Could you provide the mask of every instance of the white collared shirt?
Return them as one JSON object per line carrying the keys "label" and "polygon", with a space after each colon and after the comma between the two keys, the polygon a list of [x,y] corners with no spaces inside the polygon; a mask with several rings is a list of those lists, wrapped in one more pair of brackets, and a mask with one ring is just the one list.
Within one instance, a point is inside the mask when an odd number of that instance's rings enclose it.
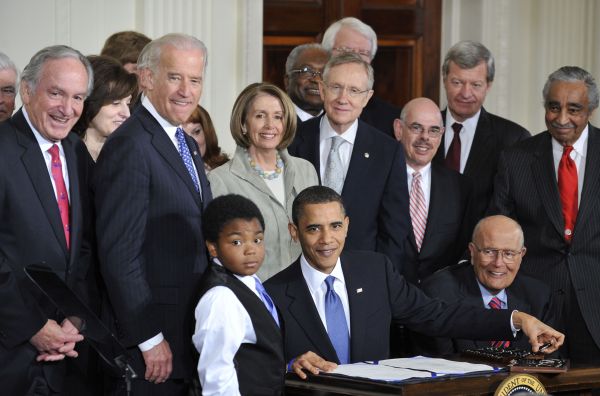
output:
{"label": "white collared shirt", "polygon": [[300,119],[303,122],[308,120],[312,118],[320,116],[323,112],[323,110],[322,110],[315,116],[305,111],[299,107],[295,104],[294,103],[294,107],[297,115]]}
{"label": "white collared shirt", "polygon": [[446,109],[446,132],[444,135],[444,153],[446,155],[453,139],[454,133],[452,126],[455,123],[459,123],[463,126],[459,134],[461,141],[460,170],[460,173],[463,173],[467,162],[474,138],[477,125],[480,115],[481,109],[472,117],[467,119],[463,122],[456,121],[452,116],[450,109]]}
{"label": "white collared shirt", "polygon": [[336,278],[333,285],[335,291],[339,296],[342,303],[348,328],[350,333],[350,315],[348,297],[344,276],[339,256],[335,266],[331,273],[327,274],[317,270],[308,263],[303,253],[300,260],[301,271],[321,320],[325,329],[327,329],[325,310],[325,297],[327,290],[327,286],[325,280],[330,275]]}
{"label": "white collared shirt", "polygon": [[[431,162],[418,171],[421,175],[421,187],[423,191],[425,199],[425,204],[427,208],[429,208],[431,189]],[[407,165],[407,176],[409,196],[412,189],[412,184],[413,174],[415,171],[414,169]]]}
{"label": "white collared shirt", "polygon": [[[573,149],[569,155],[576,165],[578,178],[578,205],[581,201],[581,195],[584,181],[585,167],[585,160],[587,152],[588,138],[589,133],[588,130],[588,126],[586,126],[577,141],[573,145]],[[561,144],[553,138],[551,139],[552,145],[552,151],[554,162],[555,173],[558,181],[558,168],[563,152],[563,145]]]}
{"label": "white collared shirt", "polygon": [[55,144],[58,146],[60,159],[62,166],[62,172],[63,178],[69,199],[70,203],[70,184],[68,174],[68,169],[64,150],[61,141],[52,142],[43,137],[39,131],[35,128],[30,119],[25,107],[23,105],[22,110],[25,119],[31,129],[42,152],[52,185],[55,196],[57,196],[56,187],[51,168],[51,154],[47,151]]}
{"label": "white collared shirt", "polygon": [[344,142],[339,149],[340,158],[344,167],[344,180],[347,173],[358,128],[358,120],[355,120],[351,126],[343,133],[339,134],[332,128],[326,114],[320,119],[320,135],[319,139],[320,155],[320,176],[322,181],[324,179],[327,161],[332,142],[332,137],[339,136],[343,138]]}
{"label": "white collared shirt", "polygon": [[[240,395],[239,386],[234,361],[234,357],[243,343],[256,344],[257,340],[250,316],[234,292],[226,286],[217,286],[210,289],[201,297],[195,309],[195,331],[192,337],[193,343],[200,355],[197,367],[199,378],[202,388],[203,395]],[[256,275],[248,276],[242,276],[235,274],[233,275],[242,282],[261,299],[255,285]],[[221,265],[218,260],[214,260],[216,264]]]}

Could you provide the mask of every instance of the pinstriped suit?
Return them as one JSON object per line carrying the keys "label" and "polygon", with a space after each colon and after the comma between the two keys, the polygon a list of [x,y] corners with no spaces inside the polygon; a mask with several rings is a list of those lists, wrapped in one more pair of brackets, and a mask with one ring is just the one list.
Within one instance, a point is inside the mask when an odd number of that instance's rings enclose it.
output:
{"label": "pinstriped suit", "polygon": [[[522,262],[521,271],[542,280],[550,286],[559,308],[558,317],[568,326],[573,325],[571,318],[577,307],[581,310],[584,324],[593,338],[592,349],[600,347],[600,310],[597,305],[600,300],[600,130],[590,125],[584,179],[578,214],[571,244],[567,244],[563,238],[564,224],[552,154],[551,137],[547,131],[526,140],[503,153],[500,158],[494,193],[490,210],[494,213],[501,213],[515,218],[523,228],[528,251]],[[582,337],[567,332],[567,342],[575,340],[580,344]],[[600,364],[600,355],[592,358]],[[579,358],[571,354],[572,359]]]}

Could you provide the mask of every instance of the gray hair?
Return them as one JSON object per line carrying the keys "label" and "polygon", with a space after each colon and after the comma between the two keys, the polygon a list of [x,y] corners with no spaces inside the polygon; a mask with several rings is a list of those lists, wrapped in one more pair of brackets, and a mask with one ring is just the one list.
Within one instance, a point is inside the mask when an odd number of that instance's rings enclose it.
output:
{"label": "gray hair", "polygon": [[86,69],[88,77],[87,91],[86,96],[89,96],[93,88],[93,70],[89,60],[78,51],[70,47],[63,45],[52,46],[46,47],[36,53],[24,69],[21,76],[21,81],[26,83],[31,91],[35,91],[40,78],[42,69],[47,61],[68,58],[78,59]]}
{"label": "gray hair", "polygon": [[370,91],[373,87],[374,81],[374,71],[372,66],[367,62],[362,59],[358,54],[351,52],[347,52],[333,57],[328,61],[324,68],[323,75],[323,80],[327,83],[330,70],[334,67],[339,66],[345,64],[357,64],[362,65],[367,73],[368,79],[368,88]]}
{"label": "gray hair", "polygon": [[554,81],[575,82],[581,81],[584,82],[587,88],[589,105],[587,109],[591,111],[599,107],[599,92],[595,80],[591,74],[582,68],[575,66],[563,66],[548,76],[548,78],[543,89],[543,94],[544,104],[546,104],[551,85]]}
{"label": "gray hair", "polygon": [[294,47],[288,56],[286,61],[285,66],[286,75],[290,75],[291,70],[296,66],[297,59],[304,51],[312,49],[321,50],[328,53],[329,51],[324,48],[321,44],[317,43],[309,43],[307,44],[302,44]]}
{"label": "gray hair", "polygon": [[373,28],[355,17],[347,17],[337,21],[330,25],[323,35],[322,42],[323,47],[328,51],[332,51],[334,44],[336,35],[343,26],[359,33],[369,40],[371,43],[371,60],[374,58],[377,51],[377,36]]}
{"label": "gray hair", "polygon": [[200,40],[192,36],[180,33],[170,33],[152,41],[145,46],[141,52],[138,59],[137,64],[137,69],[149,69],[154,72],[157,71],[162,51],[165,46],[171,46],[179,50],[187,50],[198,49],[204,54],[204,67],[206,68],[208,57],[207,49],[204,43]]}
{"label": "gray hair", "polygon": [[[13,70],[17,76],[16,81],[19,81],[18,80],[19,73],[17,68],[13,61],[4,53],[0,51],[0,71],[3,70]],[[16,82],[15,83],[15,89],[16,87]]]}
{"label": "gray hair", "polygon": [[465,40],[457,43],[450,48],[445,57],[442,67],[442,75],[445,80],[448,75],[450,62],[454,62],[456,64],[462,69],[470,69],[476,67],[480,62],[485,62],[487,67],[487,75],[486,77],[488,84],[494,80],[495,70],[494,58],[490,51],[481,43],[473,41]]}

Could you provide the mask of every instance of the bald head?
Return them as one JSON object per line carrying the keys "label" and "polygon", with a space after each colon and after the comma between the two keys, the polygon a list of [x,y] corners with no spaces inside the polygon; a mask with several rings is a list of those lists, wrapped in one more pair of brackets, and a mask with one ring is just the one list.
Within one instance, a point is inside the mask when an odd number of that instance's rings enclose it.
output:
{"label": "bald head", "polygon": [[506,216],[500,215],[495,215],[486,217],[480,220],[475,227],[472,236],[472,241],[477,242],[481,240],[482,235],[491,234],[500,234],[513,235],[518,242],[518,248],[524,247],[524,235],[521,226],[514,220]]}
{"label": "bald head", "polygon": [[396,119],[394,123],[394,133],[397,140],[401,142],[404,148],[407,164],[413,169],[417,171],[421,169],[430,163],[440,144],[444,129],[440,109],[431,99],[421,97],[412,100],[405,105],[400,115],[400,119]]}

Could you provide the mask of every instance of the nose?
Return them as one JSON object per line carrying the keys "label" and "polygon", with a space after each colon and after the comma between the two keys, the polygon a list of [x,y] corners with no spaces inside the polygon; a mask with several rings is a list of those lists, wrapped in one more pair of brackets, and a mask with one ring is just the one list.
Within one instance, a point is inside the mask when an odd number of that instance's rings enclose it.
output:
{"label": "nose", "polygon": [[569,123],[570,122],[568,114],[568,110],[566,107],[562,107],[555,121],[562,125],[565,125]]}
{"label": "nose", "polygon": [[469,85],[470,84],[465,83],[461,85],[460,94],[461,96],[466,97],[470,97],[471,95],[471,89]]}
{"label": "nose", "polygon": [[245,243],[244,246],[244,255],[248,256],[250,255],[254,255],[256,250],[255,244],[253,243]]}
{"label": "nose", "polygon": [[119,113],[119,115],[125,118],[128,118],[130,115],[130,109],[128,104],[126,103],[122,103],[121,106]]}
{"label": "nose", "polygon": [[182,78],[180,83],[179,86],[178,92],[182,97],[186,97],[189,95],[190,89],[190,84],[186,79]]}
{"label": "nose", "polygon": [[[81,110],[83,106],[83,102],[72,98],[67,96],[64,96],[62,101],[61,102],[59,107],[59,111],[61,111],[63,115],[68,116],[72,115],[76,112],[76,108]],[[80,110],[79,113],[81,112]]]}

